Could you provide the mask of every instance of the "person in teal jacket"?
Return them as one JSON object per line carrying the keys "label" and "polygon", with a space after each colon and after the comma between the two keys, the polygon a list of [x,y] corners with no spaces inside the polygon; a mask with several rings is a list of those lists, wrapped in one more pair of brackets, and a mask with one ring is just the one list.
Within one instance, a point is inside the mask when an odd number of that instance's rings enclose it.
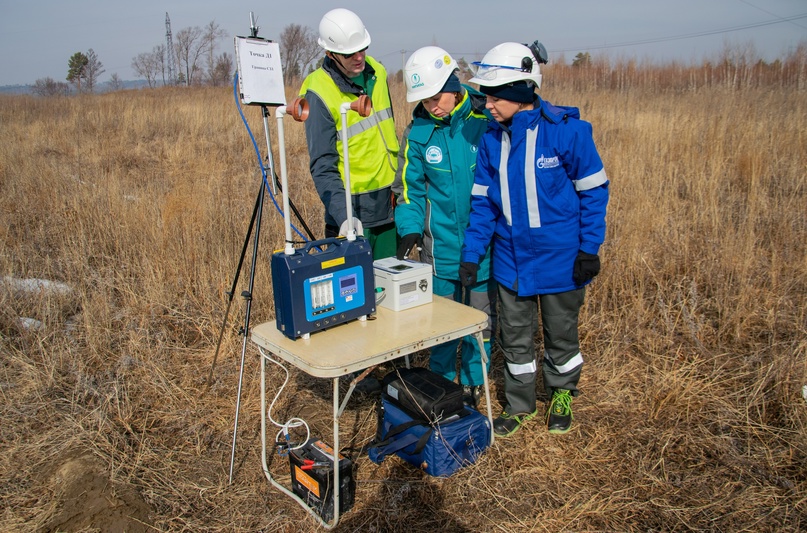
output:
{"label": "person in teal jacket", "polygon": [[[458,272],[465,230],[468,225],[478,142],[487,129],[491,116],[485,108],[485,96],[471,87],[462,85],[456,73],[457,63],[444,49],[434,46],[427,46],[416,51],[408,58],[404,71],[408,102],[419,102],[413,112],[413,119],[404,131],[397,173],[392,189],[397,199],[394,218],[401,241],[397,254],[398,259],[406,258],[415,248],[420,248],[420,260],[433,266],[433,293],[469,305],[488,314],[488,325],[483,334],[488,369],[490,360],[490,342],[495,320],[495,284],[490,275],[490,253],[480,261],[476,284],[465,288],[460,283]],[[468,337],[433,347],[430,356],[430,369],[452,381],[457,377],[457,349],[460,344],[460,382],[463,386],[465,402],[475,407],[481,395],[483,382],[482,357],[475,336]]]}

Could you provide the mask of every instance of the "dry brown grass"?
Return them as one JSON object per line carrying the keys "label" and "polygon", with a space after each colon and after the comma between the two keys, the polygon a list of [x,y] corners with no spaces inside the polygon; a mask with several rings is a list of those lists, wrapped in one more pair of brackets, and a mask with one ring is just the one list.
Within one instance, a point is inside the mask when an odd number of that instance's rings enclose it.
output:
{"label": "dry brown grass", "polygon": [[[379,466],[357,456],[357,502],[338,527],[344,531],[481,531],[532,530],[605,531],[795,531],[807,528],[807,405],[801,391],[807,380],[807,107],[803,91],[776,87],[731,90],[721,86],[663,93],[646,88],[588,89],[560,85],[547,75],[543,95],[555,104],[577,105],[592,124],[612,185],[608,239],[602,251],[604,270],[589,292],[581,323],[586,360],[574,431],[563,437],[550,436],[537,422],[513,438],[499,441],[474,465],[445,480],[426,478],[394,458]],[[228,89],[133,91],[64,99],[0,98],[0,268],[4,277],[49,279],[71,284],[72,293],[25,292],[0,284],[0,530],[13,531],[151,530],[137,520],[163,531],[310,531],[316,526],[304,510],[268,485],[260,467],[258,354],[248,347],[234,485],[227,483],[245,305],[235,299],[211,390],[204,390],[230,287],[260,182],[257,159]],[[304,416],[319,436],[329,436],[329,386],[296,371],[274,417]],[[310,181],[301,125],[285,120],[292,195],[312,229],[321,234],[321,208]],[[264,215],[252,321],[274,320],[267,254],[283,243],[282,220],[268,203]],[[343,418],[343,440],[359,445],[374,433],[373,402],[355,398]],[[266,146],[259,110],[245,110],[262,154]],[[501,354],[493,362],[494,394],[501,394]],[[401,88],[394,87],[397,117],[408,115]],[[283,479],[287,461],[271,456],[270,468]],[[269,392],[276,390],[282,373],[270,365]],[[42,329],[24,329],[17,317],[41,320]]]}

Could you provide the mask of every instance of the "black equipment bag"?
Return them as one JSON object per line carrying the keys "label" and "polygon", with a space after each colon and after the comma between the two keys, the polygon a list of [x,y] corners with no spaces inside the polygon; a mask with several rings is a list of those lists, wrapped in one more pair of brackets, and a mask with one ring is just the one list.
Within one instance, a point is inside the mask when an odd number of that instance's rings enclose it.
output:
{"label": "black equipment bag", "polygon": [[382,396],[399,407],[413,419],[429,423],[439,422],[455,415],[465,415],[463,401],[462,386],[439,375],[425,368],[397,368],[386,375],[382,382]]}

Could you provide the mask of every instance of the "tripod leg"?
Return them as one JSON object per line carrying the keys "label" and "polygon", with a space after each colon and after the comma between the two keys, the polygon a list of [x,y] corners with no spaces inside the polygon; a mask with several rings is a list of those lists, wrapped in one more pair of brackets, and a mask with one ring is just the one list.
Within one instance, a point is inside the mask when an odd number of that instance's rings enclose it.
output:
{"label": "tripod leg", "polygon": [[205,392],[209,389],[212,384],[213,374],[217,361],[223,336],[237,285],[250,238],[263,197],[263,189],[264,185],[262,181],[260,187],[256,200],[240,256],[231,288],[228,293],[228,300],[219,334],[214,357],[208,377]]}
{"label": "tripod leg", "polygon": [[258,248],[260,236],[260,229],[262,213],[262,209],[265,192],[264,184],[262,183],[257,203],[253,249],[251,263],[249,286],[247,291],[241,292],[246,300],[245,321],[244,319],[243,333],[244,337],[242,346],[239,375],[236,408],[231,455],[229,478],[229,483],[232,484],[234,462],[240,407],[246,347],[249,339],[251,307],[258,253]]}

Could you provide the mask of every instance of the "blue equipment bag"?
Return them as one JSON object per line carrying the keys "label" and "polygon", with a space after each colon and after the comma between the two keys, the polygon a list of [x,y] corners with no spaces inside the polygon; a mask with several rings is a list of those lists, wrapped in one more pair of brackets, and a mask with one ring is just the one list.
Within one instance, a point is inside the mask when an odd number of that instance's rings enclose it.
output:
{"label": "blue equipment bag", "polygon": [[382,394],[377,441],[368,450],[368,456],[374,463],[379,464],[389,455],[394,453],[404,460],[420,468],[430,475],[438,477],[448,477],[461,467],[472,464],[490,444],[490,426],[488,418],[474,409],[465,407],[463,412],[436,423],[430,424],[414,419]]}

